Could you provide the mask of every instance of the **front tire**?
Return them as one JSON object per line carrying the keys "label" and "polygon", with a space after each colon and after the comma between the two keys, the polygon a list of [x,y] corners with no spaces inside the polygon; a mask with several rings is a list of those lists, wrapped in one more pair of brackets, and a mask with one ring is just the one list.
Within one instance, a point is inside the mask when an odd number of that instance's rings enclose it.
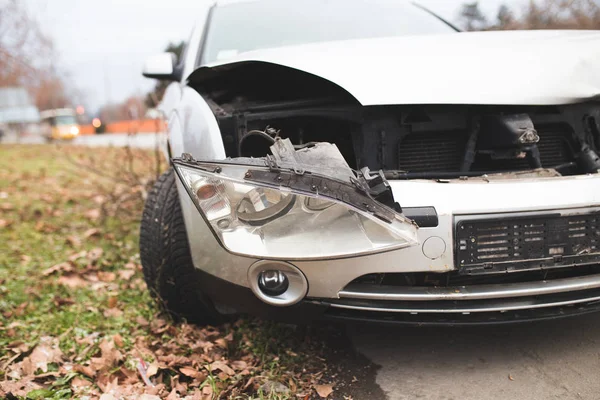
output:
{"label": "front tire", "polygon": [[185,320],[199,324],[214,324],[221,321],[220,316],[207,296],[202,293],[200,275],[193,265],[188,239],[176,185],[176,177],[173,169],[170,169],[157,180],[146,201],[141,222],[140,235],[140,256],[146,283],[152,295],[158,302],[162,309],[168,313],[176,320]]}

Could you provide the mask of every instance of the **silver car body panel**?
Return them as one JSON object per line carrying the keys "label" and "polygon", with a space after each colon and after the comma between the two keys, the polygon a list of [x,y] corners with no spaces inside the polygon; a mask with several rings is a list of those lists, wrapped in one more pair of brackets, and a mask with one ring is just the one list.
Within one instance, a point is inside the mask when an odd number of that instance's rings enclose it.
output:
{"label": "silver car body panel", "polygon": [[[600,31],[504,31],[500,32],[475,32],[338,41],[251,51],[208,66],[213,69],[226,68],[235,63],[260,62],[276,64],[310,73],[330,81],[345,89],[363,105],[442,104],[521,105],[555,105],[576,103],[598,97],[600,93]],[[406,63],[406,54],[419,54],[418,58]]]}
{"label": "silver car body panel", "polygon": [[[349,92],[363,105],[409,104],[466,104],[555,105],[575,103],[597,98],[600,94],[600,32],[566,32],[546,31],[542,32],[504,32],[464,33],[432,36],[359,40],[271,49],[242,54],[205,68],[219,68],[234,64],[258,61],[301,70],[321,77],[335,83]],[[500,180],[474,178],[466,180],[438,181],[429,180],[389,181],[395,198],[404,207],[435,207],[439,221],[438,227],[418,229],[419,246],[360,257],[332,260],[293,262],[307,278],[309,285],[307,298],[336,307],[361,307],[341,304],[342,297],[359,296],[381,299],[407,299],[406,295],[399,291],[370,294],[351,293],[346,287],[356,278],[371,273],[447,272],[454,270],[453,232],[457,217],[547,211],[573,212],[600,206],[600,174],[573,177]],[[160,107],[168,122],[169,156],[190,153],[195,159],[216,160],[226,158],[223,142],[217,121],[207,102],[193,89],[186,85],[187,78],[195,69],[206,15],[203,14],[191,37],[182,81],[171,84]],[[231,254],[223,248],[196,208],[179,179],[177,184],[194,265],[209,274],[240,286],[250,287],[247,271],[258,259]],[[526,301],[516,302],[519,298],[537,293],[556,293],[565,290],[596,289],[599,277],[595,276],[552,283],[509,285],[501,290],[490,288],[482,295],[485,301],[493,301],[494,293],[516,298],[511,304],[488,303],[479,307],[454,307],[451,312],[471,312],[543,307],[600,300],[600,296],[586,296],[566,301],[550,300],[542,305]],[[424,256],[422,244],[432,237],[443,239],[446,249],[441,256],[431,259]],[[423,307],[362,307],[368,311],[427,312]],[[406,63],[404,54],[419,53],[421,62]],[[444,312],[449,309],[432,307],[429,312]],[[478,289],[468,288],[471,297]],[[455,296],[467,293],[460,290]]]}
{"label": "silver car body panel", "polygon": [[[456,215],[488,215],[498,213],[521,213],[525,211],[558,211],[566,215],[592,210],[591,206],[600,207],[600,174],[583,176],[494,182],[476,179],[475,182],[458,180],[447,183],[428,181],[390,181],[395,196],[405,207],[432,206],[438,211],[439,225],[434,228],[419,228],[418,235],[420,245],[404,249],[361,257],[332,260],[293,262],[303,272],[309,281],[308,298],[325,298],[338,299],[346,286],[355,279],[364,275],[374,273],[444,272],[454,271],[453,233]],[[179,192],[183,207],[194,264],[199,268],[213,275],[241,286],[248,287],[246,271],[257,259],[233,255],[225,250],[219,243],[192,202],[184,187],[178,182]],[[431,237],[440,237],[446,242],[446,250],[442,256],[434,260],[424,256],[422,245]]]}

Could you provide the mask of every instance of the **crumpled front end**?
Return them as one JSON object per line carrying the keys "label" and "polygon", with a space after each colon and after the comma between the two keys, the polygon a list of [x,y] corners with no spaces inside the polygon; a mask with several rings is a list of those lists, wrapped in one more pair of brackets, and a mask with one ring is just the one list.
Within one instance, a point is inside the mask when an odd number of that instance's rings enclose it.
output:
{"label": "crumpled front end", "polygon": [[[319,143],[296,151],[288,140],[277,140],[272,147],[273,156],[258,159],[246,158],[210,162],[194,160],[189,154],[173,162],[180,180],[180,195],[189,206],[184,207],[195,265],[203,271],[226,282],[249,289],[264,305],[294,309],[295,305],[314,305],[331,318],[438,324],[510,322],[570,315],[593,311],[600,300],[600,179],[598,174],[559,179],[532,174],[528,179],[507,179],[503,177],[446,181],[388,181],[381,172],[352,171],[334,145]],[[490,201],[483,204],[477,196],[484,191]]]}
{"label": "crumpled front end", "polygon": [[349,167],[335,145],[321,143],[296,151],[289,140],[277,140],[272,147],[273,157],[215,162],[196,161],[188,155],[174,161],[175,169],[184,188],[213,235],[227,252],[237,256],[254,258],[259,260],[249,268],[244,286],[248,286],[266,303],[279,306],[289,306],[302,301],[308,292],[309,284],[303,272],[291,263],[354,258],[404,249],[418,245],[417,225],[402,215],[400,206],[394,202],[391,188],[382,174],[371,174],[367,169],[356,175]]}
{"label": "crumpled front end", "polygon": [[[451,323],[510,322],[594,312],[600,303],[600,109],[597,99],[597,54],[585,52],[599,34],[548,34],[527,36],[545,43],[535,64],[514,63],[509,55],[528,54],[529,47],[522,42],[517,53],[511,45],[496,54],[493,46],[474,46],[475,42],[506,43],[506,36],[479,35],[450,38],[447,52],[459,48],[490,68],[456,61],[454,74],[440,73],[440,63],[390,63],[373,73],[372,59],[345,71],[334,45],[327,64],[309,54],[315,47],[263,53],[268,55],[200,69],[190,76],[188,84],[200,94],[213,114],[207,117],[218,129],[211,129],[211,146],[186,146],[185,151],[201,161],[186,157],[174,161],[180,177],[179,189],[195,266],[209,275],[247,290],[264,305],[288,311],[307,304],[320,308],[328,317],[413,323]],[[558,77],[564,69],[586,72],[584,96]],[[573,44],[561,65],[538,65],[542,60],[557,60],[552,50],[556,42]],[[202,152],[215,144],[228,161],[207,162]],[[383,40],[380,44],[392,50],[400,41]],[[425,39],[401,41],[408,47]],[[485,49],[488,57],[472,51]],[[519,70],[507,73],[507,64]]]}

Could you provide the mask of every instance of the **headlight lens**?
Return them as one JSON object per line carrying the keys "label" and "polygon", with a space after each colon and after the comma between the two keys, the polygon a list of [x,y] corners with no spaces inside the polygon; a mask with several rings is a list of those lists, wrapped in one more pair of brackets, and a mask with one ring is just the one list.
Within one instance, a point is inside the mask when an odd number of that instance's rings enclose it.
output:
{"label": "headlight lens", "polygon": [[416,244],[416,227],[400,217],[390,223],[382,221],[375,217],[331,198],[296,192],[288,189],[263,186],[244,181],[244,175],[248,168],[237,166],[222,166],[222,173],[213,173],[182,165],[177,165],[178,174],[196,204],[225,248],[234,253],[260,258],[274,258],[290,260],[338,258],[398,249]]}
{"label": "headlight lens", "polygon": [[286,214],[293,206],[296,196],[290,193],[286,193],[272,189],[259,187],[251,190],[244,196],[237,207],[237,213],[238,219],[251,225],[260,226]]}

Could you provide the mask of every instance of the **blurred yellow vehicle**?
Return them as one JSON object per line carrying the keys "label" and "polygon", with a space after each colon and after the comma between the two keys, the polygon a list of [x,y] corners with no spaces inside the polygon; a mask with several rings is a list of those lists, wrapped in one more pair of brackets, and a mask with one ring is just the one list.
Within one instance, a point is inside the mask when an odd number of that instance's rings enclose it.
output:
{"label": "blurred yellow vehicle", "polygon": [[56,109],[52,110],[47,110],[40,113],[42,124],[42,132],[48,141],[55,140],[71,140],[78,136],[80,132],[80,128],[77,120],[75,111],[71,109]]}

